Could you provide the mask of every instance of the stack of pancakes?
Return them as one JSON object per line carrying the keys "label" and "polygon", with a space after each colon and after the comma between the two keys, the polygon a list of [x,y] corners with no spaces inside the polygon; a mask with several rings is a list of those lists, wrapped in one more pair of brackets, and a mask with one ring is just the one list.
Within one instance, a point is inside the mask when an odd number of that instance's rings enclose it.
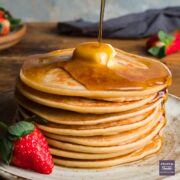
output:
{"label": "stack of pancakes", "polygon": [[[81,83],[75,79],[65,70],[59,64],[61,61],[72,55],[73,49],[54,52],[48,55],[32,56],[24,63],[20,73],[20,77],[17,82],[15,95],[19,108],[20,115],[24,118],[30,117],[34,114],[48,121],[47,124],[36,123],[38,127],[45,135],[49,144],[50,150],[53,156],[55,164],[69,167],[94,168],[108,167],[138,160],[143,158],[160,150],[162,143],[162,129],[166,123],[164,104],[167,94],[167,83],[156,85],[139,90],[94,90],[88,89]],[[117,53],[123,53],[127,56],[133,56],[129,54],[120,51]],[[137,59],[140,57],[132,55]]]}

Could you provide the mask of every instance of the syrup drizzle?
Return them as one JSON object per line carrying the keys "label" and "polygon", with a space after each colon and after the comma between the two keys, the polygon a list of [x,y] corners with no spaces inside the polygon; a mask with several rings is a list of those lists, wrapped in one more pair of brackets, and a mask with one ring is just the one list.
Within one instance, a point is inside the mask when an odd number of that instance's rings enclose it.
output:
{"label": "syrup drizzle", "polygon": [[98,38],[98,42],[101,43],[102,39],[102,35],[103,23],[104,14],[105,4],[106,0],[101,0],[101,7],[99,21],[99,26],[98,30],[99,30]]}

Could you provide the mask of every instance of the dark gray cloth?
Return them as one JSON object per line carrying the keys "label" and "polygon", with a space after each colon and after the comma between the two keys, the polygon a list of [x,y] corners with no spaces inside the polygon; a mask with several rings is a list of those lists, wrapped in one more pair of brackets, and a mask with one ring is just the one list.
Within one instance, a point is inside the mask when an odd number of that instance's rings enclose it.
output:
{"label": "dark gray cloth", "polygon": [[[162,9],[147,10],[147,11],[140,13],[135,13],[116,18],[105,21],[104,20],[103,27],[103,37],[106,38],[141,38],[150,36],[157,33],[159,30],[163,30],[167,32],[170,32],[179,28],[180,30],[180,6],[178,7],[170,7]],[[65,22],[59,22],[57,28],[58,26],[58,33],[63,34],[71,36],[82,36],[97,37],[98,33],[98,23],[94,23],[85,21],[81,19],[80,20]]]}

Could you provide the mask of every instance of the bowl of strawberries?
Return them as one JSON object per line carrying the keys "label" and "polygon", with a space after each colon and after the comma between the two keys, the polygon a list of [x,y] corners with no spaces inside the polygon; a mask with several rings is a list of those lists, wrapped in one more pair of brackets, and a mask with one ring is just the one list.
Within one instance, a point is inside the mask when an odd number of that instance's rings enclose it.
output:
{"label": "bowl of strawberries", "polygon": [[21,19],[14,18],[11,13],[2,7],[0,7],[0,50],[9,48],[10,47],[16,44],[22,39],[26,32],[26,25],[22,23]]}

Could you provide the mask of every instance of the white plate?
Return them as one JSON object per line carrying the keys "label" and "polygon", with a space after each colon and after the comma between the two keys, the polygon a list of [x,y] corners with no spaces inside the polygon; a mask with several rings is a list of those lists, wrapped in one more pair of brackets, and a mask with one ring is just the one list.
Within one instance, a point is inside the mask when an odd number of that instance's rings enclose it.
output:
{"label": "white plate", "polygon": [[[33,172],[2,164],[0,164],[0,176],[8,179],[25,178],[35,180],[132,180],[143,180],[168,179],[180,179],[180,99],[170,94],[168,101],[166,105],[167,118],[168,120],[167,125],[164,131],[164,144],[161,152],[143,160],[125,165],[122,165],[110,168],[102,169],[91,170],[81,169],[67,168],[55,166],[53,173],[50,175],[44,175]],[[175,160],[176,176],[169,176],[164,177],[159,175],[159,160]]]}

